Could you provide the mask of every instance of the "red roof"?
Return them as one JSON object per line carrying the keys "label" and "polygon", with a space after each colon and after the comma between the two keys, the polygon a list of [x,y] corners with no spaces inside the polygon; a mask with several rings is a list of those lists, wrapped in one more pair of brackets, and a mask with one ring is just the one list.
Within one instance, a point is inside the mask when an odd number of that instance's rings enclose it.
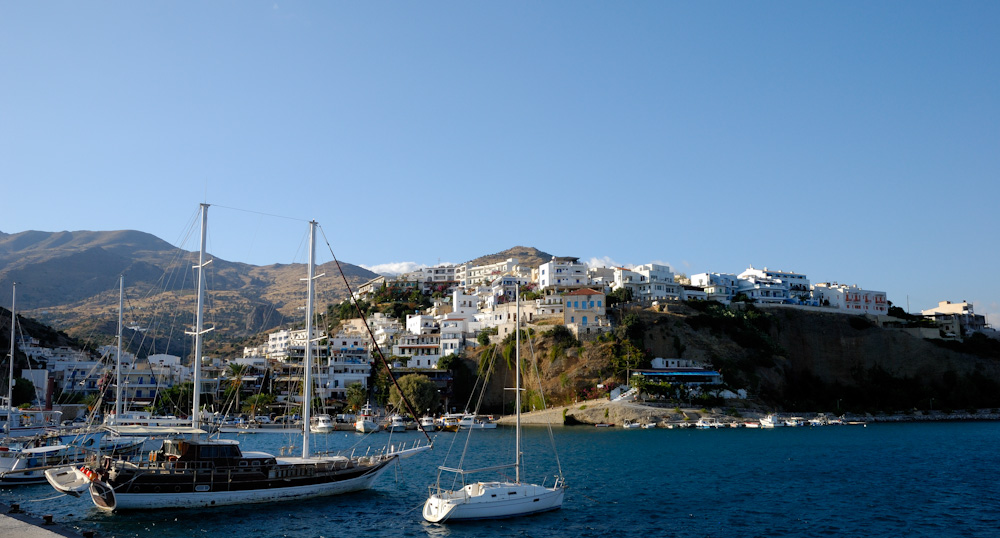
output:
{"label": "red roof", "polygon": [[586,289],[582,289],[567,293],[565,295],[573,296],[574,295],[603,295],[603,293],[589,288],[584,288]]}

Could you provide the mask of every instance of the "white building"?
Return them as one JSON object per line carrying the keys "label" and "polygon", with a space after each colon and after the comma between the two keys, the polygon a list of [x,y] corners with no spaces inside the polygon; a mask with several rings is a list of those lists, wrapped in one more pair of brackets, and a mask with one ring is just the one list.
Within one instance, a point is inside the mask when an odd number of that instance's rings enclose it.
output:
{"label": "white building", "polygon": [[408,273],[402,277],[403,280],[417,282],[420,286],[421,291],[425,294],[429,295],[435,292],[450,293],[459,283],[456,274],[459,266],[448,264],[444,264],[433,267],[427,267]]}
{"label": "white building", "polygon": [[585,288],[590,285],[586,264],[579,262],[579,258],[573,257],[553,257],[551,261],[541,264],[538,269],[538,278],[539,290],[554,289],[572,289]]}
{"label": "white building", "polygon": [[489,284],[499,276],[511,274],[526,278],[530,278],[530,268],[524,268],[519,265],[517,258],[509,258],[501,262],[469,267],[467,268],[464,280],[459,283],[463,287],[470,288],[485,284]]}
{"label": "white building", "polygon": [[957,323],[965,333],[980,332],[990,328],[984,315],[976,315],[972,304],[964,301],[957,303],[953,303],[950,301],[940,301],[937,307],[925,310],[922,310],[922,315],[940,322],[951,320],[956,321]]}
{"label": "white building", "polygon": [[397,319],[388,317],[381,313],[374,313],[368,318],[368,323],[375,337],[375,341],[382,349],[391,348],[397,335],[403,331],[403,326]]}
{"label": "white building", "polygon": [[668,266],[653,264],[644,264],[631,269],[619,267],[614,269],[614,278],[613,289],[627,288],[631,290],[633,299],[638,300],[654,300],[669,299],[676,300],[681,298],[682,292],[681,286],[674,282],[674,275]]}
{"label": "white building", "polygon": [[412,334],[407,333],[399,336],[397,344],[393,346],[392,355],[406,359],[405,368],[436,368],[440,356],[441,333]]}
{"label": "white building", "polygon": [[[808,301],[810,297],[810,283],[806,275],[793,272],[771,270],[766,267],[762,269],[757,269],[752,266],[737,276],[739,280],[756,282],[760,286],[752,287],[742,284],[740,291],[746,292],[744,288],[749,289],[767,290],[769,288],[784,288],[785,299],[793,298],[800,301]],[[761,295],[763,302],[772,302],[769,295]]]}
{"label": "white building", "polygon": [[888,304],[885,292],[878,291],[864,290],[854,285],[844,285],[835,283],[818,283],[812,287],[812,298],[821,306],[830,307],[848,313],[882,315],[888,313]]}
{"label": "white building", "polygon": [[713,273],[701,273],[690,276],[691,285],[702,288],[705,292],[707,300],[715,301],[725,304],[729,304],[737,292],[738,288],[738,281],[735,274]]}
{"label": "white building", "polygon": [[366,331],[349,330],[339,332],[327,340],[329,349],[327,364],[327,374],[324,383],[330,397],[341,399],[346,398],[346,388],[358,382],[367,389],[371,368],[370,357],[371,339]]}

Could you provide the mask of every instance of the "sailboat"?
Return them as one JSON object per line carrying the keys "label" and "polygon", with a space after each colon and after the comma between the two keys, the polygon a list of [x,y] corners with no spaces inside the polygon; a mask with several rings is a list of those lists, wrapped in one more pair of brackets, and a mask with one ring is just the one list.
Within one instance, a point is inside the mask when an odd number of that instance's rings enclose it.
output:
{"label": "sailboat", "polygon": [[[561,508],[566,485],[560,473],[552,487],[527,483],[521,480],[522,466],[521,435],[520,332],[520,309],[518,292],[516,308],[515,408],[516,412],[515,463],[470,470],[458,469],[441,466],[439,471],[456,473],[462,477],[463,487],[456,490],[446,490],[441,488],[440,472],[436,487],[425,502],[422,513],[425,520],[435,523],[460,520],[496,519],[528,515]],[[484,482],[480,481],[465,485],[465,476],[472,473],[506,469],[514,467],[515,475],[514,480]]]}
{"label": "sailboat", "polygon": [[[190,508],[284,501],[339,494],[368,489],[399,455],[378,453],[370,456],[313,456],[310,452],[308,427],[311,399],[307,393],[303,401],[303,444],[301,457],[278,457],[262,452],[242,452],[237,441],[205,439],[201,434],[182,439],[166,439],[159,450],[153,451],[139,462],[105,456],[96,465],[50,473],[49,481],[59,492],[79,494],[86,487],[95,505],[105,511],[175,508]],[[192,427],[200,428],[200,362],[203,309],[207,204],[201,204],[201,250],[199,261],[198,293],[195,338],[195,378],[193,398]],[[306,333],[312,335],[314,285],[315,221],[311,221],[307,286]],[[312,345],[305,345],[304,386],[311,387]]]}

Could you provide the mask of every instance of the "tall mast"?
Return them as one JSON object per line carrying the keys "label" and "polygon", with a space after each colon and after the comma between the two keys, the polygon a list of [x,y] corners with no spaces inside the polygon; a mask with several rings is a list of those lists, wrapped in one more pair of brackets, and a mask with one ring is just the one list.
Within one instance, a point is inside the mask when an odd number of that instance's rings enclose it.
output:
{"label": "tall mast", "polygon": [[120,275],[120,294],[117,339],[116,370],[116,402],[115,407],[116,423],[121,424],[123,390],[121,373],[122,367],[121,361],[122,355],[123,314],[124,275]]}
{"label": "tall mast", "polygon": [[520,376],[520,313],[519,290],[515,283],[516,309],[516,314],[515,318],[516,324],[515,329],[516,333],[515,374],[516,437],[515,458],[515,479],[516,483],[520,484],[521,464],[521,399]]}
{"label": "tall mast", "polygon": [[198,271],[198,287],[196,321],[196,325],[194,333],[195,339],[195,344],[193,370],[193,382],[194,380],[192,403],[193,410],[192,417],[192,426],[199,429],[201,425],[200,409],[201,383],[201,373],[200,369],[202,352],[202,341],[203,329],[203,308],[205,284],[204,273],[204,268],[209,262],[205,261],[206,247],[207,215],[209,204],[201,203],[201,224],[199,264],[195,267]]}
{"label": "tall mast", "polygon": [[304,375],[303,380],[303,411],[302,415],[303,429],[303,448],[302,457],[307,459],[310,455],[309,439],[310,429],[310,418],[312,383],[311,377],[312,355],[312,343],[314,280],[315,241],[314,240],[316,221],[314,220],[309,222],[309,247],[307,280],[306,329],[305,350],[303,364]]}
{"label": "tall mast", "polygon": [[12,399],[14,380],[14,345],[16,317],[16,281],[12,289],[11,324],[10,340],[9,363],[9,372],[7,398],[7,436],[11,435],[13,423],[13,403]]}

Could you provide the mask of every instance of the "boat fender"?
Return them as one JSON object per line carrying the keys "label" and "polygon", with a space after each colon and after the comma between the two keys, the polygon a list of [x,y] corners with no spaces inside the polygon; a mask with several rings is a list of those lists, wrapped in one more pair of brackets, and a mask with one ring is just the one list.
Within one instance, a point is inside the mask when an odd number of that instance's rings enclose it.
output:
{"label": "boat fender", "polygon": [[152,462],[156,462],[157,460],[157,456],[156,451],[150,451],[149,456],[149,461]]}

